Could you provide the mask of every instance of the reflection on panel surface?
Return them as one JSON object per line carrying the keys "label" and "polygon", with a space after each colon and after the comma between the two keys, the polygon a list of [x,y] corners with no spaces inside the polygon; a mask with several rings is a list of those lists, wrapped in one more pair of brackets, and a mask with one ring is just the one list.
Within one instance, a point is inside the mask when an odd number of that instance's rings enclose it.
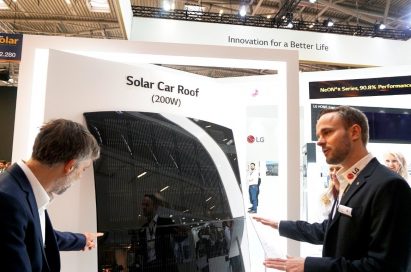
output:
{"label": "reflection on panel surface", "polygon": [[204,121],[184,118],[203,129],[224,152],[225,156],[212,157],[205,146],[192,134],[160,114],[136,112],[97,112],[84,114],[89,129],[101,146],[101,157],[94,166],[98,231],[107,233],[99,243],[99,271],[225,271],[244,271],[240,247],[244,224],[244,217],[233,218],[226,191],[216,164],[221,160],[229,161],[231,168],[223,171],[231,171],[236,178],[235,182],[241,189],[234,141],[231,129]]}

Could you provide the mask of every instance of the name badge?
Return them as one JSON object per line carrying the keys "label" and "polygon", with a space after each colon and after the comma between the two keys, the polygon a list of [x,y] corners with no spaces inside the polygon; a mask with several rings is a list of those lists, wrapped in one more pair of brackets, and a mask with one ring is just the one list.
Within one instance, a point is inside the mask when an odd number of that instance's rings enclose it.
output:
{"label": "name badge", "polygon": [[352,217],[352,208],[348,207],[349,206],[339,205],[338,207],[338,211],[343,214],[348,215],[346,216]]}

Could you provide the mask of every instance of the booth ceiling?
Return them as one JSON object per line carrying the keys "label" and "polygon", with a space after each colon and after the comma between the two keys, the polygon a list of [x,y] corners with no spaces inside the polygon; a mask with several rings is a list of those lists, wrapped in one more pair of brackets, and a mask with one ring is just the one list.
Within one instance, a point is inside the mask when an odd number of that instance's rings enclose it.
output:
{"label": "booth ceiling", "polygon": [[[292,13],[293,18],[310,22],[316,21],[321,22],[330,19],[339,24],[366,26],[373,26],[377,23],[384,23],[388,29],[407,29],[411,23],[411,5],[410,0],[337,0],[333,1],[319,0],[313,4],[307,0],[195,0],[165,0],[174,3],[175,10],[183,10],[188,6],[200,6],[204,12],[218,13],[222,10],[224,14],[238,14],[241,5],[246,5],[247,16],[273,16]],[[44,35],[58,35],[110,39],[127,39],[121,21],[119,0],[108,0],[111,12],[94,12],[90,10],[90,0],[2,0],[10,9],[0,9],[0,32],[10,33],[15,32]],[[137,6],[159,8],[163,8],[164,0],[131,0],[130,5]]]}
{"label": "booth ceiling", "polygon": [[[331,1],[319,0],[315,3],[311,3],[307,0],[205,0],[184,0],[165,0],[174,5],[175,10],[183,10],[190,6],[201,7],[202,11],[209,13],[237,14],[242,5],[246,5],[247,16],[254,16],[275,18],[275,16],[292,16],[294,20],[300,20],[306,22],[321,22],[330,19],[339,24],[354,25],[365,27],[371,27],[378,23],[385,23],[387,29],[399,30],[408,29],[411,22],[411,7],[410,0],[337,0]],[[20,33],[38,35],[54,35],[72,37],[82,37],[108,39],[127,39],[121,19],[119,0],[108,0],[110,12],[95,12],[90,9],[90,0],[0,0],[0,31],[7,33]],[[312,63],[300,63],[300,71],[315,71],[352,68]],[[164,0],[131,0],[130,5],[134,7],[142,7],[158,9],[163,8]],[[0,63],[0,73],[8,72],[14,81],[6,84],[16,85],[18,74],[18,64],[10,63]],[[208,75],[212,74],[218,77],[224,76],[206,69],[194,68],[194,72],[199,74]],[[3,2],[8,9],[1,9],[1,2]],[[228,71],[223,71],[225,77]],[[4,85],[4,82],[0,81],[0,85]]]}

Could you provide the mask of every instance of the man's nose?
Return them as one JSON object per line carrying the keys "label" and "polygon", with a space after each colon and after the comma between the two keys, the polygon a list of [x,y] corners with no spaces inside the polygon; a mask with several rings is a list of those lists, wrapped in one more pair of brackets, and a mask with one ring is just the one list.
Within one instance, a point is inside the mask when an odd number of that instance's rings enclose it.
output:
{"label": "man's nose", "polygon": [[325,143],[324,138],[322,137],[318,137],[317,141],[317,145],[320,146],[324,145]]}

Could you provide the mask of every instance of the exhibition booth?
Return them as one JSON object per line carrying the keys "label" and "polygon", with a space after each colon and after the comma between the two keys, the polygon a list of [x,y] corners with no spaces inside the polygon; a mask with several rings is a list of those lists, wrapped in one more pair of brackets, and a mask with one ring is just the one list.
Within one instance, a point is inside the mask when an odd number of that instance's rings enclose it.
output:
{"label": "exhibition booth", "polygon": [[[179,235],[167,238],[171,245],[174,264],[179,271],[196,271],[207,268],[211,271],[264,271],[263,261],[265,257],[303,256],[320,254],[319,248],[307,247],[280,237],[277,232],[253,221],[247,211],[250,204],[248,181],[250,165],[254,164],[261,180],[257,214],[276,219],[302,219],[312,221],[320,220],[318,200],[327,183],[327,168],[321,153],[315,146],[315,116],[319,109],[333,105],[349,105],[359,107],[375,118],[375,138],[370,141],[369,150],[380,159],[386,149],[400,151],[411,160],[410,133],[381,134],[384,130],[409,131],[410,120],[406,102],[411,92],[410,66],[410,41],[396,41],[293,31],[233,26],[138,18],[133,23],[131,41],[102,40],[58,37],[24,36],[16,110],[12,161],[29,158],[34,138],[42,122],[56,118],[66,118],[85,124],[102,147],[102,156],[85,174],[84,178],[63,195],[55,199],[49,209],[55,229],[79,232],[88,231],[104,232],[96,251],[62,253],[62,271],[100,271],[121,266],[127,271],[139,271],[139,229],[144,223],[141,202],[145,194],[155,195],[162,201],[158,213],[178,227]],[[183,66],[220,67],[238,69],[264,69],[272,71],[271,75],[217,78],[198,75],[163,65]],[[298,73],[298,60],[384,67],[323,72]],[[393,46],[399,50],[382,53],[376,50]],[[387,127],[395,117],[399,120],[392,128]],[[186,35],[194,31],[210,35]],[[239,260],[241,270],[232,270]],[[210,244],[204,255],[205,239]],[[382,111],[389,113],[389,117],[378,115]]]}
{"label": "exhibition booth", "polygon": [[[299,179],[299,146],[291,144],[299,141],[298,106],[298,61],[296,52],[242,48],[81,39],[54,37],[25,36],[17,102],[13,161],[29,157],[33,140],[41,123],[52,118],[67,118],[86,124],[102,147],[102,156],[84,178],[63,196],[55,199],[49,210],[56,229],[76,231],[98,230],[106,234],[99,242],[98,251],[62,253],[63,271],[95,271],[119,262],[130,270],[139,265],[137,260],[131,260],[129,254],[138,242],[138,229],[144,221],[140,203],[145,194],[157,194],[162,200],[160,215],[171,219],[185,231],[187,254],[177,264],[180,270],[210,267],[211,271],[222,271],[230,266],[230,258],[240,256],[242,270],[252,271],[260,267],[266,253],[285,256],[287,241],[278,239],[278,243],[262,245],[259,241],[267,230],[263,227],[260,235],[253,229],[262,227],[250,224],[246,211],[248,206],[247,165],[252,162],[256,163],[264,181],[261,187],[259,212],[270,212],[272,204],[277,207],[275,212],[278,217],[298,218],[299,184],[285,181]],[[273,75],[216,79],[192,74],[160,66],[155,64],[193,65],[273,70]],[[204,236],[213,237],[214,246],[224,233],[223,221],[233,225],[231,239],[236,241],[209,255],[206,263],[201,257],[199,243]],[[290,243],[287,250],[297,254],[299,250]],[[253,139],[254,149],[246,139]],[[174,249],[180,240],[174,238]]]}

